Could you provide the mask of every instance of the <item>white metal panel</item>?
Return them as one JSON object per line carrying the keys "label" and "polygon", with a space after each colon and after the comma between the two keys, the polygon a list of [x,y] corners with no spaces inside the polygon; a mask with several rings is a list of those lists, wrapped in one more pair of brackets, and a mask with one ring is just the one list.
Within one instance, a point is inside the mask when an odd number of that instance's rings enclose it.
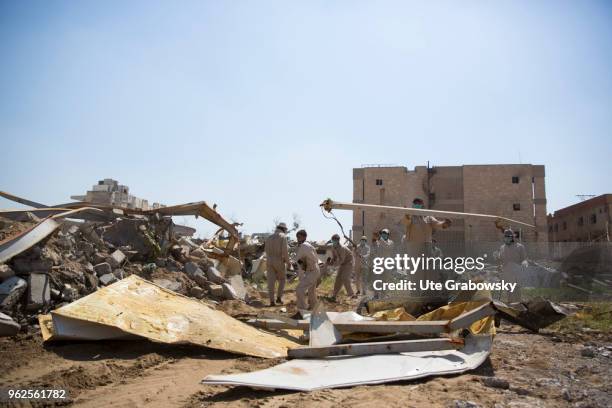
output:
{"label": "white metal panel", "polygon": [[221,375],[209,375],[201,382],[207,384],[249,386],[255,388],[306,391],[328,388],[347,387],[368,384],[374,384],[419,378],[436,375],[446,375],[460,373],[477,368],[486,360],[491,351],[492,335],[484,336],[467,336],[464,349],[451,351],[434,351],[350,357],[334,357],[323,359],[297,359],[266,369],[248,373]]}

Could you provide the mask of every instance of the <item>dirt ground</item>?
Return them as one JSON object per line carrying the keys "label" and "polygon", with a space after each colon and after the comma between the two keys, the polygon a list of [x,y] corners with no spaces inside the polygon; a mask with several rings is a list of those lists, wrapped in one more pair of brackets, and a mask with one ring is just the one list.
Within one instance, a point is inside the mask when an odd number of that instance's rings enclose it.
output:
{"label": "dirt ground", "polygon": [[[0,340],[0,388],[67,388],[72,401],[68,404],[79,407],[172,407],[176,406],[193,407],[291,407],[364,407],[368,406],[403,407],[612,407],[612,336],[610,332],[583,328],[574,332],[546,330],[539,334],[530,333],[520,327],[503,324],[496,336],[490,359],[475,371],[466,374],[387,384],[310,392],[275,392],[218,386],[203,386],[198,382],[209,374],[251,371],[275,365],[281,361],[238,356],[201,347],[161,345],[145,341],[78,342],[43,344],[39,333],[34,332]],[[269,308],[254,308],[238,302],[224,302],[219,308],[237,317],[263,310],[281,311],[281,307]],[[509,381],[509,389],[494,388],[483,383],[483,379],[492,376]],[[330,309],[345,310],[354,307],[355,301],[345,300],[344,304],[328,305]],[[283,307],[291,314],[294,304]],[[27,401],[20,406],[31,406]],[[585,348],[595,352],[584,352]]]}

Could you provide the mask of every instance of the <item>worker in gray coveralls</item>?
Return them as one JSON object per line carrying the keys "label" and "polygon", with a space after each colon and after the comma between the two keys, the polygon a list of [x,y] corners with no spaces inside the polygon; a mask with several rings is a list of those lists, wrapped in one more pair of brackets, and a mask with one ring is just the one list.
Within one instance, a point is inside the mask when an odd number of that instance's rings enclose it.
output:
{"label": "worker in gray coveralls", "polygon": [[521,268],[527,268],[528,265],[525,247],[521,243],[516,242],[514,232],[510,229],[506,229],[504,232],[504,243],[500,248],[498,254],[498,258],[501,264],[502,272],[502,278],[506,281],[512,283],[517,283],[515,290],[507,295],[509,302],[517,302],[521,300],[520,281]]}

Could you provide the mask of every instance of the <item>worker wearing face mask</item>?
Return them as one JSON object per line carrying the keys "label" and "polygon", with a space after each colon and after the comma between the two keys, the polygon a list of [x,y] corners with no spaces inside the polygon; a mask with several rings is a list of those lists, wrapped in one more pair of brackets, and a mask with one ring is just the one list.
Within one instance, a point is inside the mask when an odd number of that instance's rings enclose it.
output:
{"label": "worker wearing face mask", "polygon": [[[310,243],[306,242],[307,234],[305,230],[301,230],[296,233],[296,237],[298,242],[298,247],[296,257],[296,261],[298,265],[298,270],[299,282],[296,289],[297,305],[298,310],[313,309],[317,301],[316,286],[320,275],[320,271],[318,263],[319,261],[315,248]],[[308,297],[308,306],[305,298]]]}
{"label": "worker wearing face mask", "polygon": [[351,275],[354,267],[354,263],[352,251],[345,246],[340,244],[340,237],[338,234],[334,234],[331,238],[332,248],[332,257],[328,262],[330,266],[338,266],[338,271],[335,280],[333,294],[330,301],[335,302],[338,294],[343,286],[344,286],[348,296],[353,297],[354,293],[351,284]]}
{"label": "worker wearing face mask", "polygon": [[514,291],[507,294],[508,302],[517,302],[521,300],[520,285],[519,281],[522,270],[520,269],[526,269],[528,265],[525,247],[521,243],[516,242],[514,232],[510,229],[506,229],[504,232],[504,243],[500,248],[498,254],[498,258],[501,265],[503,279],[508,282],[518,284]]}
{"label": "worker wearing face mask", "polygon": [[[402,243],[401,247],[409,257],[418,257],[423,256],[428,257],[432,257],[436,256],[433,250],[433,234],[436,230],[448,228],[451,224],[451,220],[447,219],[441,221],[432,216],[414,215],[407,215],[402,222],[405,224],[405,234],[402,238]],[[417,270],[409,272],[408,278],[413,281],[418,285],[419,281],[426,280],[431,280],[439,282],[444,278],[435,270],[429,270],[421,267]],[[417,197],[412,201],[412,207],[416,209],[424,209],[424,203],[422,199]]]}
{"label": "worker wearing face mask", "polygon": [[[432,237],[435,230],[449,228],[452,220],[448,219],[441,221],[432,216],[412,215],[410,216],[406,216],[403,221],[406,227],[406,232],[402,240],[406,244],[422,247],[426,245],[428,250],[432,247]],[[421,198],[415,198],[413,201],[412,207],[416,209],[424,209],[424,203]]]}
{"label": "worker wearing face mask", "polygon": [[390,230],[385,228],[380,231],[378,240],[376,242],[376,252],[375,256],[380,257],[394,257],[395,253],[394,242],[390,238]]}

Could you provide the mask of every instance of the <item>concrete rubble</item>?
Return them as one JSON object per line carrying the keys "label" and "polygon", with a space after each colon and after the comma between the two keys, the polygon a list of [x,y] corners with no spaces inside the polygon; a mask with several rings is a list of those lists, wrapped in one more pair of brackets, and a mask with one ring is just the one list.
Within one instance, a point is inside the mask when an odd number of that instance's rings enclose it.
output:
{"label": "concrete rubble", "polygon": [[[370,384],[462,373],[479,367],[491,353],[497,319],[503,319],[535,331],[568,316],[568,310],[539,298],[523,304],[507,304],[466,292],[451,301],[429,299],[426,304],[411,300],[369,299],[358,306],[355,312],[326,312],[320,302],[312,313],[299,310],[300,320],[277,314],[235,319],[216,307],[220,305],[261,304],[260,295],[243,279],[260,280],[266,269],[262,240],[253,237],[241,240],[235,227],[204,202],[145,210],[80,202],[41,208],[40,217],[13,210],[1,224],[3,240],[0,244],[0,336],[14,336],[21,332],[39,331],[45,341],[145,339],[168,344],[191,344],[260,358],[285,358],[289,360],[267,368],[250,372],[206,376],[203,384],[244,385],[260,389],[283,389],[303,391]],[[221,228],[212,238],[204,240],[175,233],[173,216],[199,215]],[[488,388],[508,389],[508,383],[494,377],[482,381]],[[325,256],[328,247],[323,243],[318,248]],[[582,354],[595,355],[595,350],[585,349]],[[300,335],[289,335],[288,331],[301,331]]]}
{"label": "concrete rubble", "polygon": [[[3,336],[16,334],[13,329],[18,326],[20,331],[37,330],[36,316],[53,310],[59,306],[76,301],[133,275],[144,278],[172,291],[212,305],[227,299],[244,301],[249,298],[242,278],[243,262],[238,259],[239,241],[236,228],[204,202],[150,209],[117,207],[112,205],[77,202],[53,206],[48,206],[0,192],[3,197],[28,205],[37,206],[32,210],[0,211],[0,281],[0,311],[3,315],[2,325],[10,328],[1,332]],[[203,217],[220,227],[220,233],[212,239],[205,240],[182,236],[188,228],[180,228],[171,220],[174,215]]]}

